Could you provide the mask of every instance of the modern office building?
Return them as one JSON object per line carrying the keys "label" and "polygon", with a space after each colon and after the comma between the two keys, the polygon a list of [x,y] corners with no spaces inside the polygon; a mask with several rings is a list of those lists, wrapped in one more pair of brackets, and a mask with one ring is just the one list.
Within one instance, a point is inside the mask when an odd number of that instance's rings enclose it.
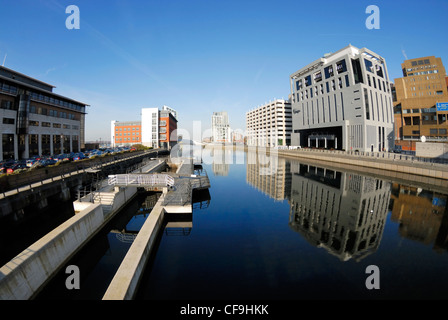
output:
{"label": "modern office building", "polygon": [[53,93],[54,86],[5,67],[0,67],[0,127],[2,138],[2,143],[0,149],[0,160],[13,159],[25,159],[35,156],[48,155],[81,151],[85,146],[85,117],[87,104]]}
{"label": "modern office building", "polygon": [[254,146],[273,147],[280,146],[287,146],[291,145],[292,119],[291,105],[290,101],[282,99],[278,99],[258,107],[246,113],[246,126],[247,146]]}
{"label": "modern office building", "polygon": [[111,141],[114,141],[114,146],[129,146],[135,144],[142,144],[147,147],[171,149],[177,142],[177,118],[174,116],[178,114],[174,109],[164,106],[161,111],[157,108],[143,108],[141,111],[141,121],[131,121],[121,122],[117,120],[111,121]]}
{"label": "modern office building", "polygon": [[401,64],[403,77],[395,79],[395,87],[396,97],[394,100],[394,111],[398,122],[395,128],[395,144],[401,145],[403,150],[415,151],[416,143],[424,137],[425,141],[432,142],[448,142],[448,92],[447,87],[446,72],[441,59],[433,56],[419,58],[406,60]]}
{"label": "modern office building", "polygon": [[290,143],[294,146],[349,150],[372,151],[379,151],[388,150],[393,144],[393,107],[390,83],[385,59],[366,48],[360,49],[350,45],[334,53],[327,54],[294,73],[290,77],[293,130]]}
{"label": "modern office building", "polygon": [[231,131],[229,123],[229,120],[227,112],[223,111],[224,112],[214,112],[212,115],[212,141],[216,143],[216,142],[221,143],[228,143],[232,142],[231,137]]}
{"label": "modern office building", "polygon": [[129,146],[135,144],[141,144],[142,140],[142,136],[141,123],[140,121],[128,121],[126,122],[112,121],[111,128],[112,128],[111,135],[111,141],[113,142],[113,146]]}

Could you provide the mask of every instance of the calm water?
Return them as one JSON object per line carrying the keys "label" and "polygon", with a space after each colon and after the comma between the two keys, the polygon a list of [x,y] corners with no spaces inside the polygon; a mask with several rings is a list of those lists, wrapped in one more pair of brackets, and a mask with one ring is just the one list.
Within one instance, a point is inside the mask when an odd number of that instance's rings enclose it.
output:
{"label": "calm water", "polygon": [[[216,154],[214,164],[203,164],[211,181],[210,194],[194,195],[199,202],[195,203],[193,214],[184,216],[182,221],[174,221],[170,218],[153,257],[149,261],[136,299],[167,300],[220,300],[249,299],[253,300],[346,299],[448,299],[448,213],[446,206],[448,196],[439,192],[377,179],[373,177],[311,165],[294,160],[258,158],[255,154]],[[41,294],[37,299],[87,299],[100,300],[137,234],[157,200],[157,194],[143,194],[133,201],[69,263],[79,266],[81,273],[81,290],[67,290],[65,286],[67,275],[63,270]],[[378,266],[379,289],[366,289],[366,268],[371,265]],[[217,163],[225,157],[230,164]]]}
{"label": "calm water", "polygon": [[[184,234],[163,234],[154,259],[146,272],[137,299],[323,299],[329,298],[440,299],[448,298],[448,212],[446,208],[447,195],[413,186],[407,186],[349,172],[331,170],[293,160],[277,159],[269,163],[253,154],[247,154],[244,164],[218,164],[203,164],[210,178],[211,186],[210,190],[211,200],[208,207],[193,211],[191,230]],[[367,290],[366,285],[366,267],[376,265],[379,271],[379,289]]]}

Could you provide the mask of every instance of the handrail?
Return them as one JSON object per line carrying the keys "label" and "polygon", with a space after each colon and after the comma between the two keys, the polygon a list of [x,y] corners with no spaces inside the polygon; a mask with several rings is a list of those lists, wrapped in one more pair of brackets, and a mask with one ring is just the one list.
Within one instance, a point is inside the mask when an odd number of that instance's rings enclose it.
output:
{"label": "handrail", "polygon": [[174,178],[167,174],[120,174],[116,175],[108,175],[108,184],[117,186],[160,186],[160,185],[173,187],[174,183]]}

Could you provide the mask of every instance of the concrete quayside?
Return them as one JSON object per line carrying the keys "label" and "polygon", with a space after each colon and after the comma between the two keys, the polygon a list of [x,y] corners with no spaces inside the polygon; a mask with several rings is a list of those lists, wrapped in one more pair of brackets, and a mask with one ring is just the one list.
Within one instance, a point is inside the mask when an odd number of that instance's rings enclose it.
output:
{"label": "concrete quayside", "polygon": [[[25,300],[35,298],[51,279],[62,270],[63,266],[78,252],[128,203],[135,198],[139,190],[163,192],[136,237],[104,297],[104,299],[132,299],[142,272],[155,243],[154,241],[162,230],[166,218],[171,214],[191,214],[193,205],[192,195],[194,190],[208,189],[210,184],[207,174],[194,175],[195,169],[202,166],[193,163],[192,159],[182,158],[176,163],[170,163],[166,160],[152,160],[143,167],[129,174],[127,185],[113,183],[114,175],[109,176],[109,182],[100,189],[87,195],[73,203],[75,215],[24,250],[10,261],[0,268],[0,300]],[[159,177],[158,183],[148,184],[148,177]],[[160,183],[161,176],[165,178],[167,183]],[[176,171],[161,173],[168,168]]]}

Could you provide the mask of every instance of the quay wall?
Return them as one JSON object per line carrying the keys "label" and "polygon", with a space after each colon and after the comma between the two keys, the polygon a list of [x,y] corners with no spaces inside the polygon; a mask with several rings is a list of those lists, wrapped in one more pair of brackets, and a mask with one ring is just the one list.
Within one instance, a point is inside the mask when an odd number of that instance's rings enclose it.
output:
{"label": "quay wall", "polygon": [[387,176],[407,180],[413,182],[424,183],[428,181],[438,187],[443,188],[448,188],[448,164],[444,164],[433,162],[429,159],[420,159],[417,157],[397,154],[381,153],[364,153],[359,155],[355,153],[349,153],[340,151],[320,150],[303,149],[295,150],[286,150],[245,146],[241,145],[206,145],[205,148],[207,149],[238,150],[248,152],[256,152],[270,156],[276,155],[281,157],[302,160],[310,162],[317,161],[330,163],[358,171],[368,171],[372,173],[381,173],[382,176]]}
{"label": "quay wall", "polygon": [[109,193],[112,197],[108,203],[98,203],[75,201],[73,204],[76,215],[71,218],[27,248],[0,269],[0,300],[23,300],[32,299],[75,253],[79,251],[99,230],[137,194],[137,187],[130,187],[126,188],[115,188]]}
{"label": "quay wall", "polygon": [[46,235],[26,249],[21,253],[0,269],[0,300],[23,300],[30,299],[65,262],[71,257],[73,253],[87,241],[104,222],[104,217],[101,205],[90,203],[85,203],[83,209],[76,215]]}
{"label": "quay wall", "polygon": [[143,273],[149,257],[150,256],[157,241],[157,239],[163,227],[165,211],[162,206],[163,200],[161,197],[151,212],[138,234],[111,282],[102,300],[132,300],[135,296],[140,279]]}

